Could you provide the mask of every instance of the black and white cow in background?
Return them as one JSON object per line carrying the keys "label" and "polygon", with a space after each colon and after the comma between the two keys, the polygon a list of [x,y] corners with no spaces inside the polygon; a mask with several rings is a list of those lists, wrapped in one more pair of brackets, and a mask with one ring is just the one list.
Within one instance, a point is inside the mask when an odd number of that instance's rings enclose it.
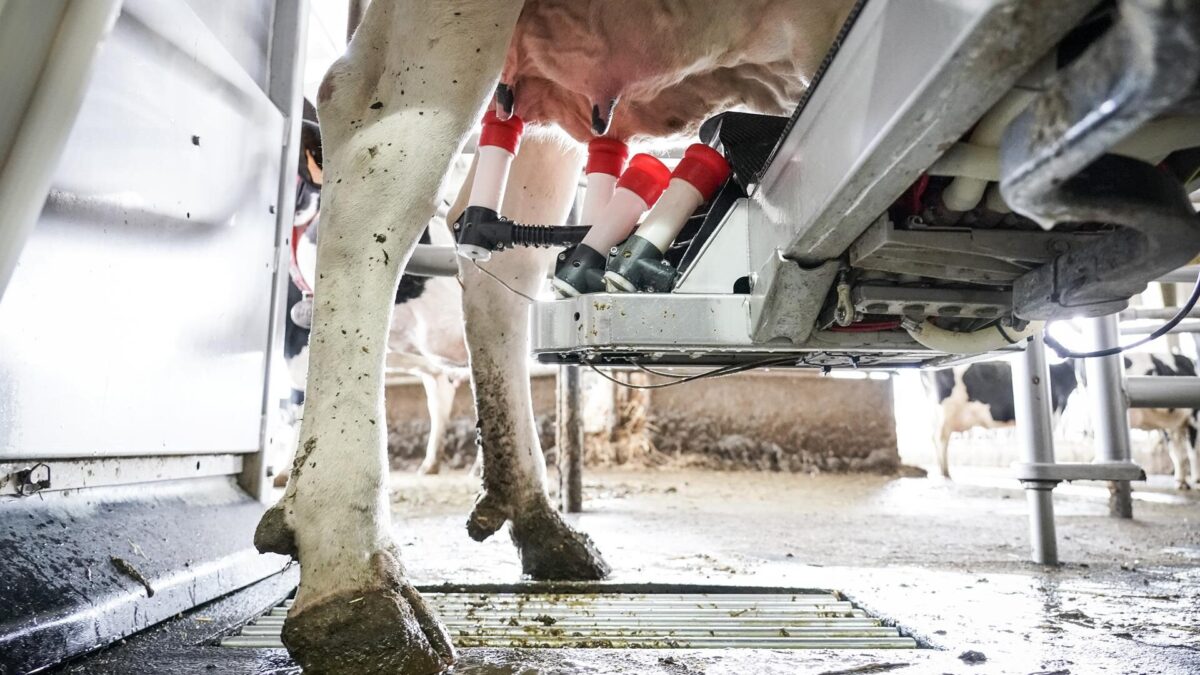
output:
{"label": "black and white cow in background", "polygon": [[[1129,410],[1129,424],[1131,428],[1160,432],[1162,445],[1165,445],[1172,463],[1175,482],[1178,489],[1191,489],[1184,468],[1185,460],[1190,466],[1191,482],[1200,485],[1200,455],[1197,451],[1196,417],[1197,411],[1193,409],[1135,408]],[[1187,356],[1141,353],[1127,353],[1124,358],[1125,374],[1133,376],[1197,376],[1195,365]]]}
{"label": "black and white cow in background", "polygon": [[[939,469],[943,477],[949,477],[948,450],[951,435],[956,432],[964,432],[977,427],[995,428],[1015,425],[1015,407],[1013,395],[1011,366],[1004,362],[985,362],[923,373],[926,386],[935,397],[938,404],[934,437]],[[1056,424],[1078,384],[1074,365],[1070,360],[1049,366],[1052,411]]]}
{"label": "black and white cow in background", "polygon": [[[943,476],[948,477],[948,448],[951,435],[978,427],[991,428],[1012,426],[1015,422],[1011,369],[1006,362],[990,362],[925,373],[925,384],[937,398],[938,406],[934,437],[938,463]],[[1197,449],[1197,411],[1193,409],[1129,409],[1129,428],[1158,432],[1171,460],[1176,484],[1179,489],[1190,489],[1184,466],[1190,464],[1191,482],[1200,485],[1200,453]],[[1145,353],[1129,353],[1124,356],[1125,372],[1133,376],[1196,376],[1195,364],[1183,355],[1157,355]],[[1067,361],[1050,366],[1051,403],[1056,424],[1076,388],[1087,386],[1082,361]]]}

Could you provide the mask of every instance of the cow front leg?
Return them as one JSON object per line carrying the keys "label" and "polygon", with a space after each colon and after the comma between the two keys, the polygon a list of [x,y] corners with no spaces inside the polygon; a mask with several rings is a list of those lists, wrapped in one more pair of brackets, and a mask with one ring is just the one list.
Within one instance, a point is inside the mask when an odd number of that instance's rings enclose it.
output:
{"label": "cow front leg", "polygon": [[[605,577],[610,570],[588,537],[570,527],[550,502],[546,489],[546,470],[532,409],[529,373],[529,303],[522,295],[535,297],[543,287],[552,252],[518,249],[495,254],[491,262],[482,265],[511,288],[484,274],[470,261],[459,262],[464,286],[464,312],[483,463],[483,490],[468,521],[469,536],[482,542],[507,521],[525,573],[538,580],[593,580]],[[574,197],[583,158],[579,150],[541,132],[531,132],[525,139],[513,164],[502,209],[504,215],[522,223],[563,223]]]}
{"label": "cow front leg", "polygon": [[318,256],[306,407],[300,443],[284,499],[264,516],[254,539],[260,549],[291,554],[300,561],[301,583],[281,633],[285,646],[306,672],[424,674],[441,672],[455,660],[447,632],[406,578],[391,536],[382,384],[389,322],[398,277],[423,227],[434,212],[434,200],[453,158],[493,90],[521,4],[515,0],[374,0],[344,57],[331,68],[321,87],[318,101],[325,145],[325,188]]}

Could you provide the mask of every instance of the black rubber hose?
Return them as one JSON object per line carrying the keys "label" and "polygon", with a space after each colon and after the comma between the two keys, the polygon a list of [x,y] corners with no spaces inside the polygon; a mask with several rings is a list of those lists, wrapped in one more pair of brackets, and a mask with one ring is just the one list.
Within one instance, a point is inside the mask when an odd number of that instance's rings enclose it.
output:
{"label": "black rubber hose", "polygon": [[560,226],[530,225],[518,223],[512,223],[512,246],[541,247],[562,247],[573,246],[579,243],[590,230],[590,226]]}

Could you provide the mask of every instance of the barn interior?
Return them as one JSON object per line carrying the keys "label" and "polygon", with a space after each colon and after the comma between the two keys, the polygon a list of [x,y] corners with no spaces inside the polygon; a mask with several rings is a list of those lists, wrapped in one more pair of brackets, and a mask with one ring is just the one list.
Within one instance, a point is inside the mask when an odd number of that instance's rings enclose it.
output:
{"label": "barn interior", "polygon": [[[531,396],[553,504],[602,551],[612,572],[600,581],[543,581],[527,576],[505,532],[477,543],[463,526],[480,493],[475,397],[463,362],[430,377],[393,345],[384,376],[391,532],[410,582],[438,611],[457,650],[453,673],[1200,673],[1200,467],[1196,467],[1200,293],[1200,12],[1183,0],[982,0],[858,0],[795,111],[784,117],[731,113],[702,128],[700,140],[723,154],[731,176],[684,221],[669,251],[613,247],[606,285],[559,264],[529,308]],[[287,332],[300,313],[288,287],[318,274],[298,223],[319,210],[319,198],[302,195],[306,109],[370,2],[359,0],[0,0],[0,226],[0,673],[302,673],[281,639],[304,563],[254,548],[259,518],[283,496],[302,420]],[[459,264],[546,241],[497,214],[447,215],[486,133],[467,137],[407,271],[420,292],[458,282]],[[1103,213],[1048,229],[1034,214],[1058,198],[1058,186]],[[1076,94],[1055,127],[1020,113],[1054,91]],[[576,208],[555,242],[578,253],[589,180],[582,174]],[[1008,379],[968,393],[967,370],[997,362]],[[649,145],[670,170],[685,162],[687,143]],[[939,432],[965,410],[976,416],[947,432],[949,464],[939,463]],[[1059,403],[1050,373],[1070,371],[1071,389]],[[950,378],[951,395],[939,396],[935,372]]]}

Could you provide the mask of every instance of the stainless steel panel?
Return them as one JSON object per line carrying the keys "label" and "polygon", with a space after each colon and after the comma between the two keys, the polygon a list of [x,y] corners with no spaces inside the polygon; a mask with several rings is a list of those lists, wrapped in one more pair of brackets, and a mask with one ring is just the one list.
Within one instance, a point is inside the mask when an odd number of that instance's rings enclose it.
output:
{"label": "stainless steel panel", "polygon": [[751,223],[753,258],[765,261],[771,249],[783,246],[791,257],[817,263],[837,256],[958,138],[1097,2],[1093,0],[1061,0],[1052,4],[1033,0],[890,0],[868,2],[767,172],[755,197],[763,202],[764,223]]}
{"label": "stainless steel panel", "polygon": [[[0,463],[0,497],[28,495],[35,489],[37,493],[153,482],[180,479],[191,479],[234,474],[242,470],[244,456],[235,454],[205,455],[54,460]],[[31,486],[19,480],[21,471],[31,470],[31,477],[46,478],[47,486]]]}
{"label": "stainless steel panel", "polygon": [[[275,11],[275,0],[183,0],[261,90],[267,91],[270,72],[270,62],[266,47],[271,44],[273,19]],[[298,0],[281,0],[286,4],[295,5]]]}
{"label": "stainless steel panel", "polygon": [[745,295],[619,293],[615,294],[593,294],[553,301],[541,301],[531,306],[531,350],[544,362],[557,362],[567,355],[603,362],[603,357],[619,360],[625,355],[638,355],[638,362],[681,366],[742,363],[774,356],[798,355],[795,362],[779,363],[771,367],[821,367],[827,363],[803,356],[817,351],[838,354],[860,351],[868,346],[879,356],[864,359],[862,366],[909,366],[937,355],[915,343],[907,334],[898,332],[855,333],[816,331],[802,344],[780,341],[757,343],[751,338],[749,318],[750,297]]}
{"label": "stainless steel panel", "polygon": [[[188,5],[180,1],[128,0],[100,61],[55,180],[52,194],[0,306],[0,459],[255,451],[259,447],[265,366],[275,259],[276,215],[284,127],[282,116],[244,65],[249,47],[227,34],[219,40]],[[257,47],[265,61],[268,45],[264,40]]]}

